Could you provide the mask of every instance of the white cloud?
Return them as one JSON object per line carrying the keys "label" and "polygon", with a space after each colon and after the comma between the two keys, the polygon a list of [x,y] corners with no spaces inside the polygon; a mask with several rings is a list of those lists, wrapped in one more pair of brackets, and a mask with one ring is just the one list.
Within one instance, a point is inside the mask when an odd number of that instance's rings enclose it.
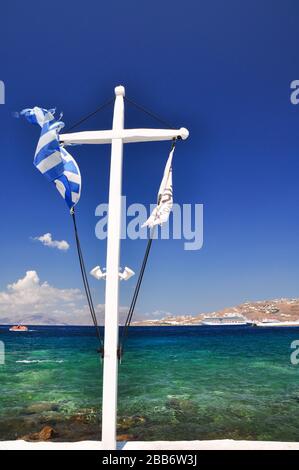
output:
{"label": "white cloud", "polygon": [[65,251],[69,249],[70,247],[69,243],[67,241],[63,240],[59,241],[55,240],[52,239],[52,234],[50,233],[45,233],[45,234],[38,237],[34,237],[33,240],[35,240],[39,241],[45,246],[56,248],[59,250]]}
{"label": "white cloud", "polygon": [[[47,281],[41,282],[37,273],[34,269],[26,272],[24,277],[8,285],[6,289],[0,292],[0,324],[12,324],[16,323],[33,324],[45,324],[92,325],[90,314],[85,297],[80,289],[68,288],[70,289],[64,289],[52,286]],[[95,308],[99,324],[103,324],[104,320],[104,304],[97,304]],[[120,316],[121,322],[123,322],[128,310],[126,306],[120,306]]]}
{"label": "white cloud", "polygon": [[[80,289],[72,288],[63,289],[51,285],[46,281],[42,282],[35,270],[27,270],[25,276],[12,283],[7,285],[6,289],[0,292],[0,324],[15,324],[22,323],[31,325],[47,325],[51,324],[56,325],[62,324],[69,325],[92,325],[92,321],[90,315],[85,296]],[[159,319],[171,315],[170,312],[160,311],[159,310],[149,313],[143,313],[136,311],[133,320],[134,321],[145,319]],[[95,308],[99,325],[103,325],[105,308],[104,304],[96,304]],[[128,310],[128,306],[120,306],[119,311],[120,323],[124,325]]]}
{"label": "white cloud", "polygon": [[[52,286],[47,282],[41,282],[36,271],[32,270],[27,272],[24,277],[7,286],[6,290],[0,292],[0,323],[7,323],[24,322],[30,323],[30,319],[34,320],[34,323],[66,323],[75,324],[76,322],[88,324],[88,319],[79,308],[84,299],[80,289],[62,289]],[[74,304],[78,310],[78,314],[73,316]]]}

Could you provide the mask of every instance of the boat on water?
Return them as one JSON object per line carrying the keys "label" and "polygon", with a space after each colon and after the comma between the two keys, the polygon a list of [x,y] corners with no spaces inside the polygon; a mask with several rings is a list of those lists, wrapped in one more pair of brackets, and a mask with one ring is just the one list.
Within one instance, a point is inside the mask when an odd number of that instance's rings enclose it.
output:
{"label": "boat on water", "polygon": [[202,325],[209,326],[241,326],[250,325],[250,322],[249,322],[244,318],[240,316],[227,316],[225,317],[206,317],[201,323]]}
{"label": "boat on water", "polygon": [[268,319],[270,320],[262,320],[261,322],[257,322],[256,321],[255,326],[260,327],[299,327],[299,321],[280,321],[274,320]]}
{"label": "boat on water", "polygon": [[16,325],[9,328],[9,331],[18,332],[24,332],[28,331],[28,327],[24,325]]}

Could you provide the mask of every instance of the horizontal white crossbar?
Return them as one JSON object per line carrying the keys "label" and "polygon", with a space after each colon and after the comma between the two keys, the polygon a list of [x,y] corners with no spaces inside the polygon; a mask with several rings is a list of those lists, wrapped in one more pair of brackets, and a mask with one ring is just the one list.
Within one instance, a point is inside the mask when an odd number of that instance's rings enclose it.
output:
{"label": "horizontal white crossbar", "polygon": [[113,139],[122,139],[123,143],[145,142],[150,141],[158,141],[171,140],[174,138],[181,138],[185,140],[188,137],[189,133],[187,129],[183,128],[175,130],[169,129],[144,129],[125,129],[117,131],[115,130],[91,131],[86,131],[60,135],[60,142],[67,145],[76,144],[110,144]]}

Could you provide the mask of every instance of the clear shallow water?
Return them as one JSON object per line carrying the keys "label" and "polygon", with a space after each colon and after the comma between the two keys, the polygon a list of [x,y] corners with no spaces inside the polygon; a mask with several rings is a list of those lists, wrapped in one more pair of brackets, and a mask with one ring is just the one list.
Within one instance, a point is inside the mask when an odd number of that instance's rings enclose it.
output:
{"label": "clear shallow water", "polygon": [[[299,337],[299,328],[205,327],[136,327],[131,329],[126,353],[120,367],[119,388],[119,434],[126,434],[131,439],[155,440],[202,439],[217,439],[221,438],[299,441],[299,367],[290,364],[291,342]],[[101,400],[102,369],[96,349],[97,344],[92,327],[32,327],[28,333],[10,333],[7,327],[0,327],[0,339],[6,343],[6,364],[0,367],[0,439],[13,439],[39,430],[46,425],[52,425],[57,432],[57,440],[99,439]]]}

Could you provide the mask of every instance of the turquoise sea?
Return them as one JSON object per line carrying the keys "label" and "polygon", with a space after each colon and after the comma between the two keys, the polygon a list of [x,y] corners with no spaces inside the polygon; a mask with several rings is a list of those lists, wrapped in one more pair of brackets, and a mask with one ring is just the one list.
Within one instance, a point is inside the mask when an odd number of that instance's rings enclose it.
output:
{"label": "turquoise sea", "polygon": [[[209,327],[131,327],[127,349],[120,368],[119,385],[119,435],[138,440],[221,439],[227,438],[242,439],[299,441],[299,367],[290,363],[291,341],[299,339],[299,328]],[[6,364],[0,366],[0,439],[15,439],[30,433],[40,431],[44,425],[51,425],[56,431],[56,440],[100,439],[102,365],[97,351],[97,343],[92,327],[51,327],[31,326],[29,333],[13,333],[3,326],[0,330],[0,340],[6,344]]]}

